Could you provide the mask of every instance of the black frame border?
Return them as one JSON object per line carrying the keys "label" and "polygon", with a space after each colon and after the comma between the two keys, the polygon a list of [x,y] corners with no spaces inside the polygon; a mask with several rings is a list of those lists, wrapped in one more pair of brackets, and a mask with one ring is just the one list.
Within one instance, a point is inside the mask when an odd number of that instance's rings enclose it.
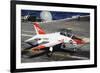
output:
{"label": "black frame border", "polygon": [[[10,64],[10,70],[12,73],[15,72],[23,72],[38,71],[52,70],[56,70],[69,69],[73,69],[86,68],[97,67],[97,6],[91,5],[87,5],[73,4],[69,4],[55,3],[41,2],[27,1],[11,1],[10,7],[11,5],[10,9],[11,13],[10,11],[11,18],[10,19],[10,25],[11,23],[10,28],[10,46],[11,50],[10,53],[11,51],[10,57],[11,57],[10,62],[11,66]],[[94,9],[94,32],[95,30],[94,37],[95,41],[94,42],[94,64],[85,65],[81,65],[67,66],[62,66],[52,67],[48,67],[34,68],[30,68],[20,69],[16,69],[16,6],[17,4],[26,5],[34,5],[49,6],[53,6],[62,7],[66,7],[81,8]]]}

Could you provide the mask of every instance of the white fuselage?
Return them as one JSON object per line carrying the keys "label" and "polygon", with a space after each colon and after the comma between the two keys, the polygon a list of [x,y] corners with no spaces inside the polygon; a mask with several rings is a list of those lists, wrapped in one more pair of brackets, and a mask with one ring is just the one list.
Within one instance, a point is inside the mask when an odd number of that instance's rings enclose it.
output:
{"label": "white fuselage", "polygon": [[45,34],[41,35],[36,35],[29,39],[24,42],[28,42],[33,41],[37,39],[39,40],[37,40],[38,44],[44,45],[46,47],[51,47],[58,44],[65,42],[65,43],[69,43],[69,41],[74,41],[72,39],[66,36],[60,34],[60,32],[56,32],[56,33]]}

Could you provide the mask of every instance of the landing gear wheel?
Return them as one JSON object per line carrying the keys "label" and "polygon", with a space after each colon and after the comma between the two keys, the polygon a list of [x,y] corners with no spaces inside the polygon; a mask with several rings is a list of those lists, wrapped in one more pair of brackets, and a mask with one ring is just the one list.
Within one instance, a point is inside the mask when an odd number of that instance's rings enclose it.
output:
{"label": "landing gear wheel", "polygon": [[50,47],[48,50],[47,56],[50,57],[52,56],[53,52],[53,47]]}
{"label": "landing gear wheel", "polygon": [[53,52],[50,52],[46,54],[48,55],[46,56],[51,57],[53,53]]}

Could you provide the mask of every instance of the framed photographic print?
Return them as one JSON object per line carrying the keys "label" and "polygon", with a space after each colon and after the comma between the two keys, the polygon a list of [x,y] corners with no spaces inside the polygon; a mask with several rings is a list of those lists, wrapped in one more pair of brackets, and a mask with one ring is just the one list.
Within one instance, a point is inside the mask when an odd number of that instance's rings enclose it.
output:
{"label": "framed photographic print", "polygon": [[97,65],[97,7],[92,5],[84,5],[70,4],[50,3],[41,2],[21,1],[11,1],[11,72],[17,72],[36,71],[50,70],[67,69],[85,68],[96,67]]}

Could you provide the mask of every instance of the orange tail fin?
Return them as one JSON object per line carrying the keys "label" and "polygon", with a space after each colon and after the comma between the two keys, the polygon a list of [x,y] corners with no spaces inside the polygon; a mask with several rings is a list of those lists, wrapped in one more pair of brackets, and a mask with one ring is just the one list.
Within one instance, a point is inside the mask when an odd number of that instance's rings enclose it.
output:
{"label": "orange tail fin", "polygon": [[45,34],[45,31],[40,27],[38,22],[34,22],[34,27],[37,34]]}

